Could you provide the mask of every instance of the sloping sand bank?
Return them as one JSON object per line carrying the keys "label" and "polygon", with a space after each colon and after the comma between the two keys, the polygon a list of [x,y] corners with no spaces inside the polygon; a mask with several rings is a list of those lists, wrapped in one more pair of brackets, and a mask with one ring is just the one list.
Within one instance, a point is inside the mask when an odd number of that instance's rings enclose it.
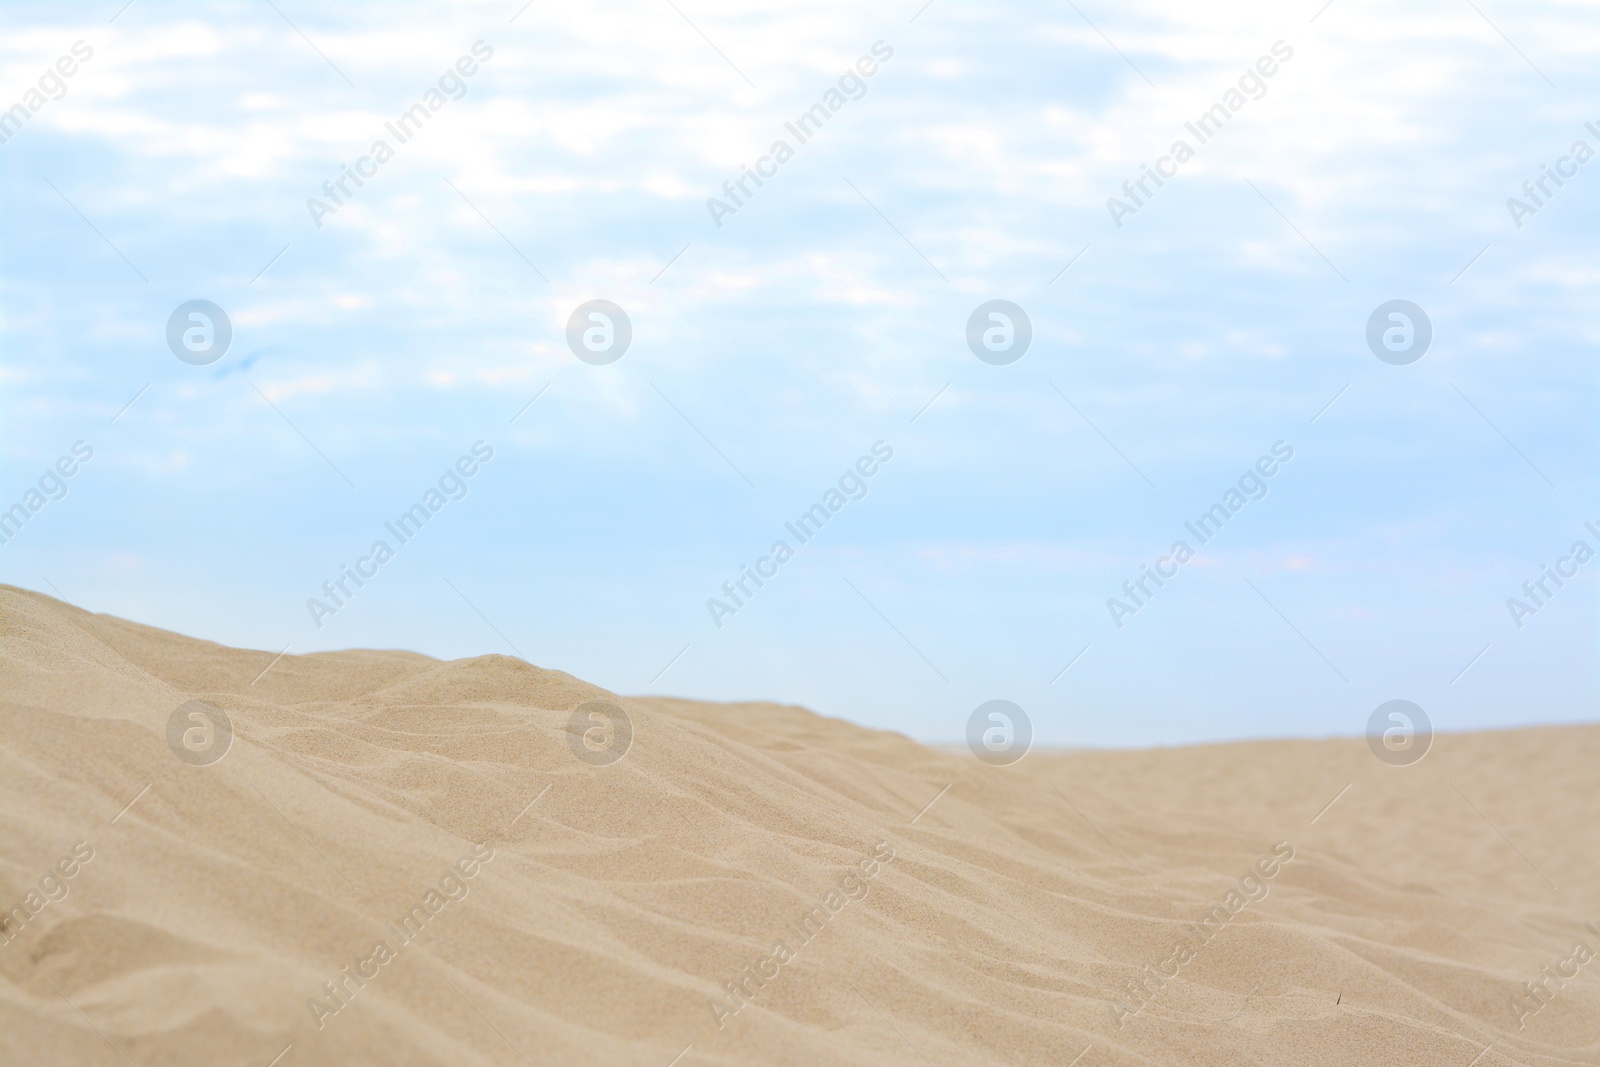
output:
{"label": "sloping sand bank", "polygon": [[[790,707],[617,698],[564,674],[495,655],[451,663],[393,651],[275,657],[169,634],[5,587],[0,749],[0,906],[8,910],[0,961],[0,1063],[23,1065],[311,1064],[902,1065],[1543,1065],[1600,1063],[1600,958],[1600,907],[1600,726],[1443,735],[1420,764],[1398,769],[1375,760],[1363,740],[1247,743],[1124,753],[1037,754],[1005,769]],[[223,709],[233,737],[213,763],[224,733],[203,708]]]}

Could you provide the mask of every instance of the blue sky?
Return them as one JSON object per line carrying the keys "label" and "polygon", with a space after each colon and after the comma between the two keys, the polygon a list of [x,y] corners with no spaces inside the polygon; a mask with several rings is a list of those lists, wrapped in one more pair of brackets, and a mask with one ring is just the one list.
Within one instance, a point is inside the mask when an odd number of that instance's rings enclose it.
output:
{"label": "blue sky", "polygon": [[[272,652],[401,646],[448,658],[506,651],[625,693],[788,701],[928,740],[957,740],[976,704],[1001,697],[1025,707],[1042,744],[1109,745],[1360,732],[1377,703],[1413,699],[1442,730],[1595,718],[1595,560],[1516,625],[1505,603],[1600,522],[1594,487],[1598,161],[1575,162],[1575,141],[1600,151],[1600,12],[1585,4],[1483,2],[1179,5],[666,4],[164,5],[6,5],[0,37],[0,107],[43,102],[0,147],[1,507],[12,507],[81,439],[94,453],[0,550],[0,579],[154,625]],[[494,450],[465,488],[319,628],[306,605],[479,440]],[[879,440],[894,458],[720,628],[706,606]],[[1294,452],[1254,499],[1119,628],[1107,605],[1280,440]],[[993,298],[1020,304],[1034,328],[1027,354],[1005,367],[978,361],[965,343],[968,315]],[[1421,305],[1435,333],[1421,360],[1394,367],[1367,349],[1367,317],[1393,298]],[[567,317],[593,298],[624,307],[634,336],[621,360],[595,367],[567,349]],[[234,335],[221,360],[195,367],[167,349],[167,318],[196,298],[224,308]],[[491,53],[404,145],[384,130],[478,42]],[[879,43],[892,54],[804,145],[785,130]],[[1277,45],[1291,54],[1203,145],[1187,129]],[[783,137],[795,153],[719,228],[706,204]],[[383,136],[395,151],[319,228],[306,204]],[[1196,150],[1133,214],[1115,219],[1107,204],[1183,138]],[[1517,220],[1506,203],[1555,165],[1576,172]],[[93,54],[58,82],[45,73],[80,40]]]}

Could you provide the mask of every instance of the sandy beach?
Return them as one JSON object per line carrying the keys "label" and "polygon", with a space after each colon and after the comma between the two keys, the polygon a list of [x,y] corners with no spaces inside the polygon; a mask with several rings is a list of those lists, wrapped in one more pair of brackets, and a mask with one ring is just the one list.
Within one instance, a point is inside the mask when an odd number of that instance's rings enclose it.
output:
{"label": "sandy beach", "polygon": [[105,616],[4,586],[4,662],[0,860],[0,1060],[7,1064],[307,1064],[902,1065],[1573,1065],[1600,1061],[1600,725],[1439,735],[1425,760],[1405,768],[1380,763],[1362,738],[1241,743],[1136,751],[1035,752],[1005,768],[790,706],[631,698],[501,655],[446,662],[407,652],[355,651],[297,656],[235,649]]}

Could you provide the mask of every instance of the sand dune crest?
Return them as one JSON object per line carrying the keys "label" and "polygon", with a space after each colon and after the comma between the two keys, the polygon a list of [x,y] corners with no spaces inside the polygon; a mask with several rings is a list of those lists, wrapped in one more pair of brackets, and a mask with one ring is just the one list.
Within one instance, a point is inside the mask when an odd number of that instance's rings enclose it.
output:
{"label": "sand dune crest", "polygon": [[[1037,753],[1005,769],[790,707],[624,698],[564,674],[498,655],[444,663],[412,653],[363,651],[299,656],[233,649],[82,611],[38,594],[4,586],[0,886],[0,1062],[12,1064],[386,1064],[752,1064],[1325,1064],[1562,1065],[1600,1062],[1600,966],[1577,947],[1600,953],[1600,726],[1441,735],[1427,759],[1407,769],[1381,765],[1359,740],[1270,742],[1119,753]],[[189,700],[222,709],[233,737],[222,759],[195,766],[169,748],[169,718]]]}

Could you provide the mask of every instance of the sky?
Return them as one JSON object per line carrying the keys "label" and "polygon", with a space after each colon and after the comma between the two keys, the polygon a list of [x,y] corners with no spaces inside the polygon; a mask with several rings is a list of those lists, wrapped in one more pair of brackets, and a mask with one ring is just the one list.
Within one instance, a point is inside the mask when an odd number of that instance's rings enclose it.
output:
{"label": "sky", "polygon": [[[401,647],[441,657],[511,654],[622,693],[786,702],[930,741],[958,741],[979,704],[1004,698],[1026,710],[1036,744],[1110,746],[1361,733],[1378,704],[1413,700],[1440,731],[1592,720],[1596,709],[1596,285],[1600,278],[1600,8],[1576,2],[1103,4],[597,2],[309,5],[297,0],[201,4],[6,4],[0,19],[0,428],[0,507],[9,511],[0,580],[151,625],[270,653]],[[620,307],[632,337],[617,356],[618,318],[588,319],[591,300]],[[827,523],[789,529],[817,503]]]}

